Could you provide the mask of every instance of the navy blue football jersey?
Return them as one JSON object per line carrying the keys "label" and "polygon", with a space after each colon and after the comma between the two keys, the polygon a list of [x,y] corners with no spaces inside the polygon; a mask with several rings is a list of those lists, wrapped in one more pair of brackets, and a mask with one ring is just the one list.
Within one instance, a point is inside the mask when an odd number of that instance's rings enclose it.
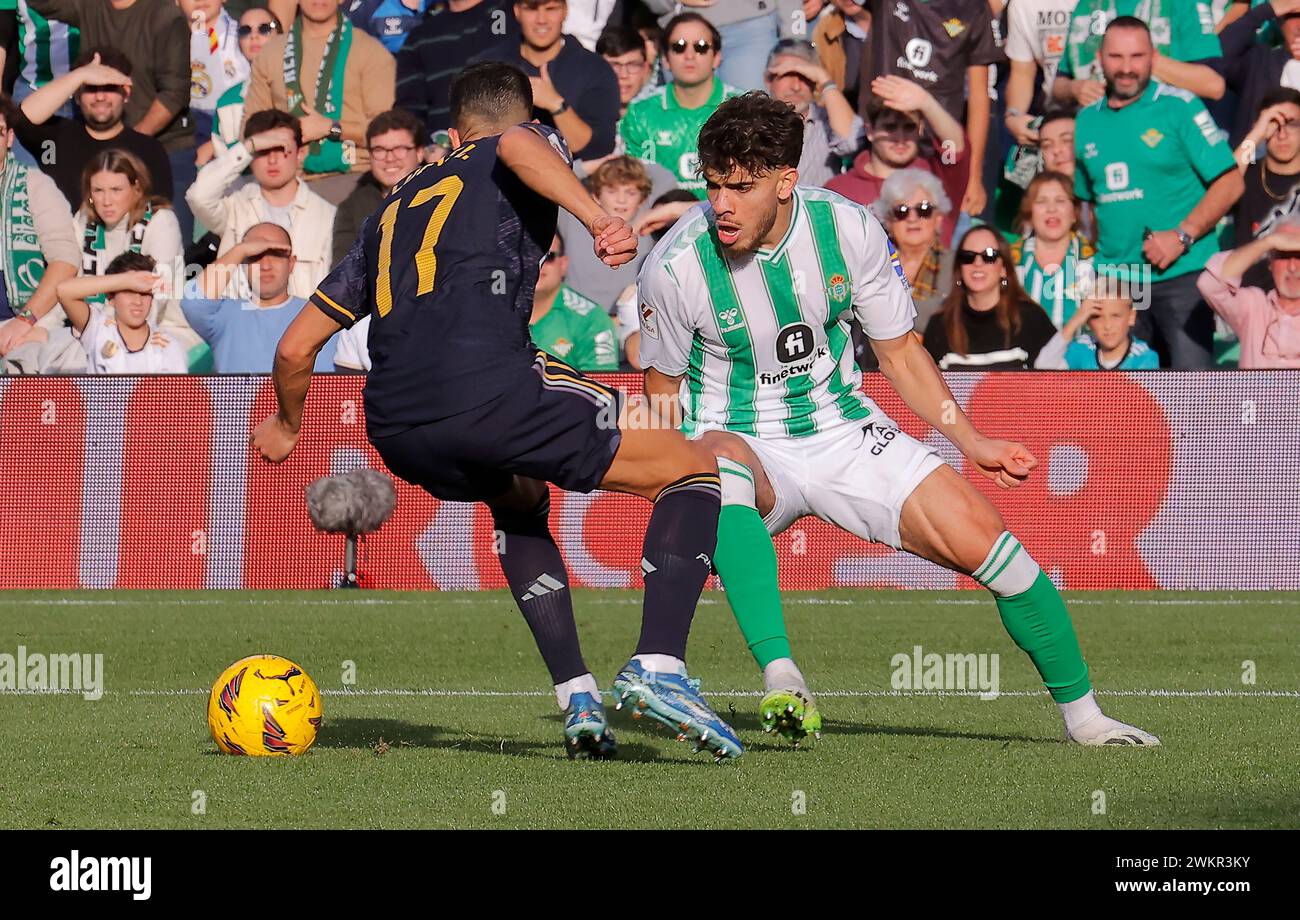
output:
{"label": "navy blue football jersey", "polygon": [[[420,167],[400,183],[364,223],[352,248],[310,297],[318,308],[346,327],[371,314],[368,347],[372,365],[364,393],[369,434],[383,436],[475,409],[512,388],[519,374],[529,372],[536,355],[527,329],[540,263],[556,232],[557,206],[529,189],[496,157],[500,135],[465,143],[438,162]],[[562,137],[546,126],[530,124],[567,161],[571,161]]]}

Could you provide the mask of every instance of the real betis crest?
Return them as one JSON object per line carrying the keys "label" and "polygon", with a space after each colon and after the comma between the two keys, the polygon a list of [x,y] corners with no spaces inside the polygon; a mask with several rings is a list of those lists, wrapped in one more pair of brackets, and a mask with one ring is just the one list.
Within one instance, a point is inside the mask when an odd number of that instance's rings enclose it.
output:
{"label": "real betis crest", "polygon": [[951,38],[954,38],[962,32],[965,28],[965,24],[958,18],[950,18],[942,23],[944,29]]}
{"label": "real betis crest", "polygon": [[827,290],[831,299],[837,301],[842,301],[848,298],[849,292],[847,280],[843,274],[837,273],[827,279]]}

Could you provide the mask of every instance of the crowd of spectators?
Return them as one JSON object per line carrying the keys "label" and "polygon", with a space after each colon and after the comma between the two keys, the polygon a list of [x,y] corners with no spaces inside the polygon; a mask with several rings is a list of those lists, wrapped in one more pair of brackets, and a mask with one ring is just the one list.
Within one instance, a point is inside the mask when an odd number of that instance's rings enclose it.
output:
{"label": "crowd of spectators", "polygon": [[[806,123],[799,184],[826,187],[869,208],[889,234],[918,310],[916,331],[942,369],[1300,367],[1300,0],[523,0],[0,0],[0,157],[0,369],[9,373],[267,373],[279,335],[394,186],[414,169],[450,153],[448,96],[451,77],[475,60],[508,61],[531,80],[536,117],[562,134],[593,197],[643,234],[635,260],[615,271],[597,262],[584,227],[564,213],[541,270],[530,323],[535,343],[583,370],[638,369],[636,274],[661,234],[706,195],[695,146],[700,126],[724,99],[757,88],[794,107]],[[366,322],[337,336],[316,370],[366,371]],[[855,329],[860,363],[872,360]]]}

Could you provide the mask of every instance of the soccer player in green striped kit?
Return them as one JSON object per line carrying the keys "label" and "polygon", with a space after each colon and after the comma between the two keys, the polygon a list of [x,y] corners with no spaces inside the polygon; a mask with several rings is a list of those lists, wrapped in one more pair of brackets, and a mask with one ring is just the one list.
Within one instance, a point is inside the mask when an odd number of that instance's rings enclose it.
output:
{"label": "soccer player in green striped kit", "polygon": [[992,504],[930,448],[904,433],[862,392],[847,327],[850,316],[859,318],[889,382],[913,411],[946,437],[986,476],[1009,490],[1025,480],[1038,462],[1021,444],[981,436],[966,418],[913,329],[915,312],[897,256],[878,222],[861,207],[828,190],[796,186],[803,122],[791,108],[757,91],[724,102],[700,130],[699,155],[709,200],[680,219],[649,256],[639,278],[641,346],[649,403],[662,414],[670,410],[689,437],[702,439],[718,456],[724,495],[714,562],[745,639],[764,674],[766,694],[759,706],[764,727],[798,742],[821,729],[821,715],[795,662],[784,626],[772,535],[809,513],[865,539],[901,549],[970,576],[992,592],[1007,632],[1031,659],[1062,713],[1068,740],[1084,744],[1159,745],[1157,736],[1105,716],[1098,706],[1066,607],[1052,582],[1011,533]]}

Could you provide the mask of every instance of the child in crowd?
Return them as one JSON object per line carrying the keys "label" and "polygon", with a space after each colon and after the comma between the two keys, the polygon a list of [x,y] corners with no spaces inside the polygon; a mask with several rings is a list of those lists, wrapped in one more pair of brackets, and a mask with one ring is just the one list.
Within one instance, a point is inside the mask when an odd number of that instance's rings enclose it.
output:
{"label": "child in crowd", "polygon": [[[148,321],[160,280],[154,259],[144,254],[129,251],[117,256],[110,262],[104,275],[86,275],[66,280],[58,285],[57,296],[87,356],[87,371],[93,374],[145,374],[186,373],[188,368],[187,354],[183,344]],[[86,301],[99,295],[107,295],[109,309],[93,306]]]}

